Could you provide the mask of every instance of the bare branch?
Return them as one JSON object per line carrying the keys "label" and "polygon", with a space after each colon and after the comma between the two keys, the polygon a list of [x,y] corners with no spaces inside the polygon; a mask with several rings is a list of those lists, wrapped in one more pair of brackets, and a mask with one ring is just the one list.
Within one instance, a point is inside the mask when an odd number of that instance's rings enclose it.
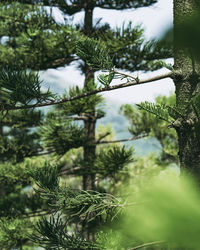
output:
{"label": "bare branch", "polygon": [[97,140],[97,144],[101,142],[102,139],[111,134],[110,132],[106,132],[105,134],[99,136],[99,139]]}
{"label": "bare branch", "polygon": [[88,120],[88,116],[84,115],[79,115],[81,116],[70,116],[65,118],[65,119],[70,120]]}
{"label": "bare branch", "polygon": [[138,136],[125,139],[118,140],[112,141],[102,141],[95,143],[98,144],[104,144],[113,143],[126,142],[140,139],[148,136],[148,134],[144,134],[146,135],[142,135]]}
{"label": "bare branch", "polygon": [[130,75],[120,72],[119,72],[115,70],[114,69],[114,73],[117,75],[119,75],[119,78],[130,78],[134,80],[135,81],[139,80],[136,78],[138,77],[134,77]]}
{"label": "bare branch", "polygon": [[[149,135],[147,134],[142,135],[129,138],[125,139],[109,141],[101,141],[101,139],[102,139],[109,135],[110,134],[108,131],[107,133],[101,136],[101,138],[99,138],[96,142],[96,143],[91,144],[93,145],[108,144],[115,143],[126,142],[136,140],[147,137]],[[40,150],[34,153],[32,153],[28,155],[27,156],[27,157],[38,156],[48,155],[52,153],[54,153],[57,151],[55,150],[43,151],[43,149]],[[72,169],[68,169],[65,171],[71,170],[69,171],[74,170],[78,170],[78,168],[74,168]],[[91,145],[90,143],[87,145]]]}
{"label": "bare branch", "polygon": [[75,167],[68,169],[64,169],[60,171],[59,175],[61,176],[67,174],[68,175],[72,175],[76,173],[76,171],[78,171],[82,169],[81,167]]}
{"label": "bare branch", "polygon": [[112,86],[107,86],[103,88],[101,88],[76,96],[63,99],[55,101],[51,101],[49,102],[32,105],[22,106],[13,106],[6,104],[0,104],[0,110],[4,111],[5,110],[16,110],[27,109],[32,108],[49,106],[63,103],[72,101],[86,97],[99,93],[104,92],[111,91],[117,89],[143,84],[156,81],[170,77],[172,77],[173,73],[174,72],[169,72],[164,74],[155,76],[140,80],[135,80],[124,83],[119,84]]}

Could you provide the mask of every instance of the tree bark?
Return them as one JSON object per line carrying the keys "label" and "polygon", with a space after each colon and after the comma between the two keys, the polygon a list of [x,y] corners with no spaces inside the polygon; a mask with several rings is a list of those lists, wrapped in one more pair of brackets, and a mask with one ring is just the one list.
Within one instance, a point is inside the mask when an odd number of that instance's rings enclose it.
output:
{"label": "tree bark", "polygon": [[174,80],[176,92],[176,106],[177,108],[183,116],[180,115],[175,123],[176,125],[175,127],[178,135],[179,153],[180,164],[181,168],[194,175],[200,180],[200,144],[199,127],[200,129],[198,118],[191,104],[191,100],[200,93],[200,66],[199,62],[196,62],[192,53],[192,49],[180,47],[178,42],[179,38],[179,28],[184,22],[186,17],[190,17],[198,8],[196,0],[174,0],[174,61],[175,59],[174,68]]}
{"label": "tree bark", "polygon": [[[87,144],[83,147],[84,153],[84,170],[85,174],[83,176],[83,189],[86,190],[95,190],[95,173],[92,173],[91,171],[94,165],[95,158],[96,154],[95,135],[96,120],[95,115],[95,105],[94,107],[90,107],[92,111],[88,113],[88,119],[84,120],[84,125],[85,133],[87,140]],[[85,13],[84,22],[84,34],[89,37],[91,37],[93,26],[93,8],[92,1],[94,0],[85,0],[84,3],[84,9]],[[94,84],[94,73],[92,70],[92,68],[85,63],[85,79],[84,86],[86,87],[93,82]],[[92,228],[90,223],[84,222],[82,225],[86,239],[92,241],[94,240],[94,232],[92,232]]]}
{"label": "tree bark", "polygon": [[[84,159],[85,167],[84,165],[85,174],[83,177],[83,189],[86,190],[94,190],[95,188],[95,174],[91,173],[90,174],[91,169],[93,166],[95,158],[96,147],[95,142],[95,128],[96,124],[95,113],[95,107],[91,107],[92,109],[93,110],[89,113],[89,117],[88,119],[84,121],[85,134],[87,138],[87,143],[84,147]],[[84,22],[84,34],[89,37],[91,36],[93,27],[93,8],[92,1],[90,0],[86,0],[84,3],[84,9],[85,13]],[[94,81],[94,73],[90,67],[86,64],[85,65],[85,82],[84,84],[86,88],[89,82]]]}

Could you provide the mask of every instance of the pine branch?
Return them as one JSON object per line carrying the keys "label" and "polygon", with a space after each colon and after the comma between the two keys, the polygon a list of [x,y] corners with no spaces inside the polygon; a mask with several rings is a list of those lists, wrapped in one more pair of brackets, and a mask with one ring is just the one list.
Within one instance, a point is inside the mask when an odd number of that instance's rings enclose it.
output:
{"label": "pine branch", "polygon": [[68,222],[64,221],[60,215],[56,215],[58,216],[52,216],[48,219],[44,217],[39,221],[37,223],[35,227],[35,229],[36,233],[29,235],[29,239],[38,244],[46,249],[99,249],[98,245],[92,242],[86,240],[80,235],[78,235],[74,233],[72,233],[68,227]]}
{"label": "pine branch", "polygon": [[139,80],[138,79],[137,77],[134,77],[125,73],[119,72],[115,70],[114,71],[115,75],[115,79],[118,78],[123,79],[124,78],[131,79],[135,81]]}
{"label": "pine branch", "polygon": [[105,70],[111,69],[113,68],[113,64],[111,59],[107,51],[107,49],[106,45],[102,42],[96,41],[98,40],[83,37],[78,40],[76,47],[76,54],[90,66],[94,70],[107,69]]}
{"label": "pine branch", "polygon": [[138,136],[125,139],[110,141],[102,141],[95,143],[99,145],[100,144],[106,144],[113,143],[126,142],[140,139],[148,136],[148,134],[144,134],[146,135],[142,135]]}
{"label": "pine branch", "polygon": [[42,81],[39,79],[39,75],[34,73],[35,72],[19,71],[14,70],[4,67],[6,68],[1,69],[0,72],[0,86],[1,100],[2,104],[0,104],[0,106],[8,106],[16,106],[18,102],[19,103],[23,106],[29,105],[29,103],[33,102],[40,103],[44,101],[51,101],[55,100],[55,98],[51,93],[49,90],[45,93],[41,93],[41,85]]}
{"label": "pine branch", "polygon": [[73,101],[76,100],[93,95],[98,93],[110,91],[117,89],[143,84],[156,81],[170,77],[172,77],[173,73],[171,72],[169,72],[164,74],[155,76],[140,80],[138,79],[137,81],[135,80],[128,82],[119,84],[112,86],[107,86],[103,88],[101,88],[85,93],[72,97],[61,99],[62,100],[53,101],[42,103],[32,105],[20,106],[14,106],[7,104],[0,103],[0,109],[1,111],[10,110],[19,110],[33,108],[39,107],[37,108],[55,105]]}
{"label": "pine branch", "polygon": [[139,104],[136,105],[140,108],[139,109],[147,111],[155,115],[160,119],[165,121],[169,123],[171,123],[171,122],[168,110],[168,106],[162,104],[158,104],[147,102],[143,102]]}
{"label": "pine branch", "polygon": [[[86,190],[73,189],[59,186],[59,171],[57,166],[51,166],[46,163],[46,165],[40,169],[30,171],[29,174],[35,181],[39,189],[34,190],[39,193],[41,197],[46,198],[51,206],[58,211],[64,210],[69,218],[69,220],[73,220],[77,218],[77,217],[83,221],[88,219],[93,220],[97,217],[101,217],[101,219],[106,220],[112,220],[121,210],[125,205],[121,200],[117,198],[110,194],[102,193],[92,190],[84,191]],[[126,159],[126,161],[130,161],[130,156],[131,152],[126,150],[122,147],[121,153]],[[117,148],[113,151],[110,150],[109,154],[106,159],[109,160],[114,153],[116,157],[116,155],[121,149]]]}
{"label": "pine branch", "polygon": [[[109,135],[111,133],[106,133],[106,134],[102,136],[102,138],[95,143],[91,145],[109,144],[114,143],[126,142],[136,140],[147,137],[148,135],[149,134],[139,135],[141,136],[136,136],[124,139],[118,140],[105,141],[101,141],[101,139]],[[43,150],[39,151],[28,156],[29,157],[34,156],[38,156],[47,155],[53,153],[57,152],[55,151],[57,150],[41,151]],[[73,167],[72,169],[66,170],[67,175],[68,174],[68,170],[71,175],[73,171],[74,170],[80,170],[80,168],[74,169]]]}

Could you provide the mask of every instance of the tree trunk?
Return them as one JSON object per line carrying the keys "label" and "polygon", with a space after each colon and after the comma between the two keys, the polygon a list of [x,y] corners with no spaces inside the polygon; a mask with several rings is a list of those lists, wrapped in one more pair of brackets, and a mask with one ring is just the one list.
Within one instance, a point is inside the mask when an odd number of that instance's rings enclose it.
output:
{"label": "tree trunk", "polygon": [[[96,147],[94,143],[95,143],[95,127],[96,123],[95,114],[95,107],[90,107],[93,109],[88,115],[88,119],[84,122],[85,134],[87,138],[87,145],[84,146],[84,162],[85,164],[84,169],[85,173],[83,177],[83,189],[86,190],[94,190],[95,188],[95,174],[90,174],[90,170],[93,165],[95,159],[95,155]],[[92,1],[88,0],[84,2],[85,17],[84,20],[84,32],[86,36],[90,37],[92,33],[93,25],[93,10]],[[85,87],[90,81],[94,81],[94,73],[90,67],[86,64],[85,67]]]}
{"label": "tree trunk", "polygon": [[174,74],[174,80],[176,91],[176,104],[177,108],[184,117],[180,115],[175,123],[175,127],[178,135],[179,150],[179,154],[180,164],[181,168],[194,175],[200,180],[200,148],[199,123],[197,115],[194,111],[194,108],[192,108],[191,101],[193,97],[199,95],[200,91],[200,66],[199,62],[196,62],[192,53],[190,49],[180,47],[178,42],[179,38],[179,28],[185,19],[186,16],[191,16],[198,8],[196,0],[174,0],[174,57],[175,61],[174,66],[175,73]]}
{"label": "tree trunk", "polygon": [[[95,117],[95,105],[94,107],[90,107],[92,111],[88,113],[88,119],[84,121],[84,124],[85,134],[87,138],[87,144],[83,147],[84,153],[84,166],[83,185],[83,189],[86,190],[95,190],[95,173],[91,173],[91,168],[93,168],[96,154],[95,135],[96,118]],[[93,27],[93,10],[92,1],[94,0],[86,0],[84,3],[85,18],[84,19],[84,34],[89,37],[91,36]],[[84,86],[87,87],[88,83],[94,82],[94,73],[91,68],[86,63],[85,66],[85,81]],[[90,223],[84,222],[82,225],[86,239],[92,241],[94,240],[94,234],[91,227]]]}

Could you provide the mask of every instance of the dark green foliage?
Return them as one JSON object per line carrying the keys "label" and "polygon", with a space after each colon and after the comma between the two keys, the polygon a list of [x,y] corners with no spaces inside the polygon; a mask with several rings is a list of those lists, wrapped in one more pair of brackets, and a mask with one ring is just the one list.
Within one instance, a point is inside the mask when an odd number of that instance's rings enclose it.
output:
{"label": "dark green foliage", "polygon": [[91,66],[93,69],[94,70],[104,69],[109,70],[113,67],[112,61],[109,55],[109,52],[105,44],[96,40],[88,38],[81,38],[77,43],[76,52],[78,56],[82,59],[87,62],[87,64]]}
{"label": "dark green foliage", "polygon": [[1,195],[0,200],[0,213],[1,217],[17,218],[25,216],[35,212],[43,206],[45,207],[45,202],[37,194],[33,193],[31,185],[31,181],[30,177],[28,173],[32,167],[30,164],[26,164],[22,163],[16,165],[9,163],[5,163],[0,165],[1,170],[0,181],[0,191]]}
{"label": "dark green foliage", "polygon": [[128,164],[132,162],[133,162],[133,151],[130,147],[130,149],[126,149],[124,145],[123,147],[117,146],[115,146],[107,150],[101,150],[98,156],[97,161],[97,167],[93,170],[97,173],[101,175],[100,176],[104,178],[107,177],[114,177],[116,173],[117,173],[121,170]]}
{"label": "dark green foliage", "polygon": [[3,250],[20,248],[22,245],[26,245],[26,243],[28,240],[27,234],[28,230],[30,232],[32,231],[32,227],[31,223],[27,220],[24,221],[20,220],[16,220],[5,218],[1,218],[0,223],[0,248]]}
{"label": "dark green foliage", "polygon": [[70,228],[68,228],[67,222],[63,220],[61,216],[59,215],[55,215],[54,217],[52,216],[48,219],[44,217],[38,222],[35,228],[37,233],[29,236],[32,241],[36,242],[40,246],[44,247],[46,249],[71,249],[75,250],[90,249],[100,249],[98,245],[90,241],[86,241],[81,235],[79,236],[72,233],[71,234]]}
{"label": "dark green foliage", "polygon": [[4,126],[15,128],[19,128],[34,127],[41,125],[43,117],[41,110],[34,110],[24,109],[26,110],[10,111],[4,116],[1,116],[1,125]]}
{"label": "dark green foliage", "polygon": [[14,128],[9,131],[2,137],[0,137],[0,161],[6,161],[19,162],[23,161],[25,157],[31,156],[37,153],[40,146],[37,139],[39,138],[37,133],[35,132],[31,132],[27,129],[24,129]]}
{"label": "dark green foliage", "polygon": [[0,199],[0,207],[1,209],[0,214],[1,218],[18,218],[22,220],[22,219],[27,218],[33,216],[37,214],[37,212],[40,212],[41,207],[45,208],[49,211],[48,205],[44,199],[38,194],[32,194],[31,196],[29,192],[21,192],[22,186],[18,186],[18,189],[14,190],[12,190],[12,193],[10,193],[1,198]]}
{"label": "dark green foliage", "polygon": [[46,162],[45,162],[44,166],[41,167],[43,168],[38,168],[35,170],[29,171],[29,173],[28,173],[34,180],[38,186],[42,189],[50,191],[54,191],[57,190],[59,184],[58,173],[58,167],[56,166],[52,166]]}
{"label": "dark green foliage", "polygon": [[[9,30],[8,39],[0,48],[4,56],[1,59],[3,65],[8,64],[15,66],[28,67],[34,69],[41,69],[54,68],[66,65],[77,59],[74,56],[76,42],[81,40],[79,32],[68,25],[57,24],[51,15],[50,17],[44,9],[38,9],[36,5],[32,6],[28,5],[21,5],[15,1],[12,5],[8,5],[3,11],[2,16],[5,16],[2,26],[2,35]],[[112,31],[109,27],[105,29],[100,27],[94,30],[91,35],[96,39],[96,44],[99,40],[106,42],[109,54],[104,57],[100,54],[100,58],[96,60],[95,67],[102,68],[114,66],[110,61],[109,57],[113,58],[115,66],[118,68],[128,69],[132,71],[139,70],[154,70],[163,66],[159,60],[164,58],[171,53],[171,49],[165,46],[165,49],[158,48],[154,48],[144,41],[142,36],[143,30],[139,27],[133,27],[131,23],[126,27]],[[147,6],[157,1],[127,1],[111,3],[108,1],[99,5],[97,1],[91,3],[96,7],[112,7],[115,9],[137,8],[139,6]],[[45,5],[54,6],[52,5],[60,6],[60,10],[71,15],[71,7],[75,11],[79,11],[84,8],[84,3],[79,1],[72,5],[63,1],[45,1]],[[20,20],[14,23],[14,27],[7,22],[9,20]],[[24,8],[21,14],[20,7]],[[155,61],[152,61],[151,55],[155,59]],[[27,18],[27,12],[31,13]],[[89,54],[91,54],[91,50],[88,50]],[[17,8],[19,11],[16,13]]]}
{"label": "dark green foliage", "polygon": [[115,64],[115,67],[132,71],[141,70],[147,71],[148,70],[156,70],[166,65],[167,64],[160,60],[173,57],[173,50],[171,44],[167,42],[161,41],[152,41],[146,42],[143,36],[143,29],[139,26],[133,27],[133,24],[130,22],[127,26],[123,25],[122,28],[116,28],[115,30],[111,30],[108,26],[105,30],[98,30],[97,35],[94,31],[93,37],[98,40],[83,38],[82,41],[78,42],[77,47],[76,53],[84,60],[96,70],[103,69],[111,70]]}
{"label": "dark green foliage", "polygon": [[16,69],[22,68],[21,69],[31,68],[37,70],[42,69],[46,69],[50,67],[54,68],[62,65],[69,64],[74,58],[72,54],[75,47],[75,42],[77,39],[78,32],[74,30],[69,26],[65,26],[61,24],[56,23],[52,16],[49,15],[46,10],[35,5],[23,5],[16,1],[12,1],[12,5],[10,1],[6,3],[1,3],[0,13],[1,21],[0,27],[1,27],[0,35],[6,37],[5,41],[1,42],[0,49],[1,53],[0,66],[10,65]]}
{"label": "dark green foliage", "polygon": [[73,123],[69,120],[59,117],[58,117],[54,114],[50,114],[47,118],[43,126],[41,127],[40,132],[42,141],[45,148],[50,152],[55,152],[59,155],[63,155],[68,151],[73,148],[77,148],[83,146],[83,145],[86,141],[86,140],[83,127],[74,123]]}
{"label": "dark green foliage", "polygon": [[109,9],[114,9],[119,10],[135,8],[143,7],[151,5],[157,2],[157,0],[131,0],[133,1],[122,0],[113,2],[108,0],[98,0],[100,1],[96,1],[96,6],[99,7]]}
{"label": "dark green foliage", "polygon": [[[23,163],[25,158],[37,154],[41,147],[38,141],[39,136],[35,129],[27,128],[28,126],[33,127],[40,125],[43,117],[41,111],[27,110],[22,111],[10,111],[7,113],[1,113],[0,140],[0,159],[1,163],[0,190],[1,197],[0,200],[0,215],[3,222],[4,220],[4,226],[1,226],[0,233],[1,249],[10,249],[15,247],[20,248],[28,243],[28,239],[26,235],[27,231],[31,228],[30,217],[37,214],[40,211],[47,208],[44,200],[37,194],[33,193],[31,180],[27,174],[27,170],[31,167]],[[15,70],[9,67],[5,67],[0,69],[0,77],[1,107],[4,108],[10,106],[18,106],[41,102],[51,99],[53,100],[53,96],[48,90],[46,93],[42,93],[38,74],[29,71]]]}
{"label": "dark green foliage", "polygon": [[[89,5],[91,9],[92,8],[98,7],[108,9],[113,9],[120,10],[134,8],[144,7],[149,6],[157,2],[157,0],[134,0],[130,1],[126,0],[115,1],[115,2],[108,0],[102,0],[96,1],[92,0]],[[70,2],[69,3],[64,0],[41,0],[37,1],[25,0],[15,0],[21,3],[28,4],[35,4],[35,3],[47,6],[54,6],[59,7],[60,10],[64,13],[68,15],[73,15],[78,12],[79,12],[85,8],[84,2],[80,0],[70,0]]]}
{"label": "dark green foliage", "polygon": [[18,104],[25,105],[26,105],[33,101],[36,103],[40,103],[54,97],[53,96],[50,91],[45,92],[47,93],[42,93],[41,90],[41,82],[38,75],[32,72],[22,71],[18,70],[14,70],[10,68],[4,68],[0,70],[0,83],[1,101],[0,106],[1,104],[4,108],[4,105],[9,105],[14,106]]}
{"label": "dark green foliage", "polygon": [[16,165],[9,163],[1,163],[0,167],[1,169],[0,181],[1,185],[8,189],[10,191],[12,191],[14,183],[15,184],[21,185],[25,186],[30,185],[30,180],[26,172],[26,168],[24,165],[20,164],[16,164]]}
{"label": "dark green foliage", "polygon": [[143,29],[139,26],[133,26],[132,21],[128,25],[124,25],[120,28],[116,28],[116,30],[108,30],[100,35],[100,38],[105,41],[110,55],[113,59],[113,63],[117,69],[118,68],[125,69],[133,72],[139,70],[143,70],[145,71],[158,69],[164,66],[164,62],[160,60],[174,56],[173,55],[171,45],[165,42],[153,41],[145,41],[143,34]]}

